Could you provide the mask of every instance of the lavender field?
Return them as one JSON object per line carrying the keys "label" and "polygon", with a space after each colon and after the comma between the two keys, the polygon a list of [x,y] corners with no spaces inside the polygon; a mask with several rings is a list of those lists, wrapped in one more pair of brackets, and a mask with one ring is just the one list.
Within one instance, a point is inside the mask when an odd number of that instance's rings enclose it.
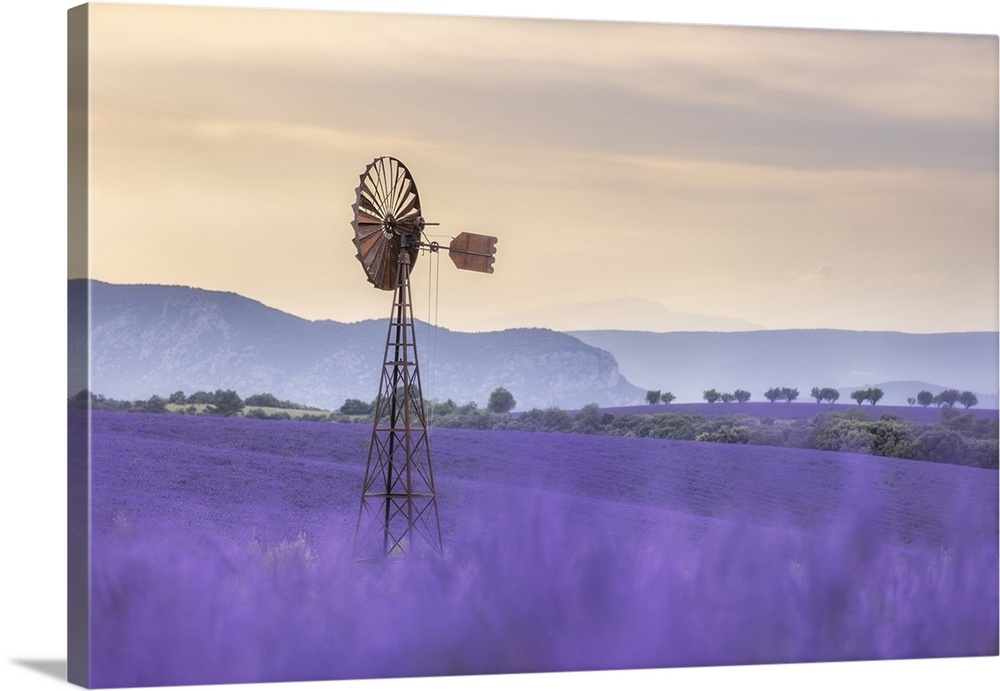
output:
{"label": "lavender field", "polygon": [[103,687],[926,657],[998,655],[998,475],[994,470],[832,452],[621,437],[434,429],[431,440],[447,558],[438,562],[355,565],[350,554],[369,430],[360,425],[94,412],[92,419],[92,683]]}

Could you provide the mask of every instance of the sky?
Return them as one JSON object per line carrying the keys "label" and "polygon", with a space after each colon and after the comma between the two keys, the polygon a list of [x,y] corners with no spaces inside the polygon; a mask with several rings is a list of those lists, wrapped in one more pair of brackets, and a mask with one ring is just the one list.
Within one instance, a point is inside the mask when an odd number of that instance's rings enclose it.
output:
{"label": "sky", "polygon": [[997,36],[753,28],[652,23],[106,4],[90,5],[91,278],[112,282],[177,284],[235,292],[308,319],[360,320],[387,316],[392,296],[370,286],[356,258],[350,222],[358,177],[376,156],[393,155],[409,168],[420,191],[423,214],[442,243],[465,230],[499,237],[494,275],[460,272],[443,256],[421,256],[412,275],[416,316],[461,331],[529,326],[669,330],[672,316],[709,315],[708,328],[833,328],[921,332],[998,329],[998,85]]}

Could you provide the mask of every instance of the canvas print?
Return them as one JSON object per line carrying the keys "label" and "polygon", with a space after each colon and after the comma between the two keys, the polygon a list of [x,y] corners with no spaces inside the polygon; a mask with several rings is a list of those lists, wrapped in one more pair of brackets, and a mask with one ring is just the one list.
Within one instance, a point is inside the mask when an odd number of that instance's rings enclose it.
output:
{"label": "canvas print", "polygon": [[101,688],[986,656],[998,656],[998,37],[94,3],[69,10],[69,677],[74,684]]}

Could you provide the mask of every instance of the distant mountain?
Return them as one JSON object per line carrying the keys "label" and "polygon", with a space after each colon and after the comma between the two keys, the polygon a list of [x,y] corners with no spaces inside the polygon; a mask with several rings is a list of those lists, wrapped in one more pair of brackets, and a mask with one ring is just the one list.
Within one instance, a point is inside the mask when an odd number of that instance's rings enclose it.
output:
{"label": "distant mountain", "polygon": [[[301,319],[236,294],[176,286],[148,285],[118,285],[91,281],[91,391],[116,399],[143,399],[180,390],[189,394],[199,390],[234,389],[243,396],[266,392],[286,400],[328,408],[338,408],[348,397],[371,401],[377,393],[387,329],[386,321],[367,321],[349,324]],[[640,401],[644,393],[621,376],[613,356],[568,335],[544,329],[520,329],[488,333],[459,333],[418,323],[417,332],[423,389],[426,399],[485,404],[491,391],[500,385],[513,392],[519,410],[551,406],[574,408],[593,402],[606,406]],[[86,281],[74,280],[69,285],[71,331],[86,305]],[[86,349],[79,342],[70,341],[70,373],[85,372]],[[87,386],[86,377],[78,375],[69,383],[69,395]]]}
{"label": "distant mountain", "polygon": [[799,389],[801,400],[807,400],[813,386],[838,388],[843,400],[854,388],[876,386],[886,391],[882,405],[906,405],[906,399],[925,389],[935,393],[946,387],[976,392],[982,407],[997,407],[999,344],[997,332],[918,334],[832,330],[780,330],[733,333],[658,333],[608,330],[569,332],[583,342],[614,354],[623,375],[643,388],[671,391],[680,402],[701,400],[704,390],[732,391],[739,388],[752,392],[753,400],[762,400],[764,391],[773,387],[790,387]]}
{"label": "distant mountain", "polygon": [[[998,334],[994,332],[927,334],[817,330],[657,333],[613,330],[561,333],[540,327],[483,333],[460,333],[419,323],[417,334],[425,398],[485,404],[492,389],[502,385],[515,395],[518,410],[551,406],[575,408],[594,401],[604,407],[642,403],[646,388],[672,391],[679,402],[700,402],[704,389],[749,390],[756,401],[770,387],[796,387],[805,402],[813,386],[838,388],[844,401],[856,387],[878,386],[886,392],[880,405],[900,405],[923,389],[936,393],[945,388],[974,391],[983,407],[998,406]],[[266,392],[287,400],[329,408],[339,407],[347,397],[369,401],[376,395],[387,326],[382,320],[347,323],[305,320],[235,294],[175,286],[115,285],[95,281],[91,283],[91,390],[112,398],[139,399],[181,391],[233,389],[244,395]],[[69,281],[71,332],[86,303],[86,282]],[[78,342],[70,341],[70,373],[86,372],[86,349]],[[69,396],[87,385],[85,375],[70,379]]]}
{"label": "distant mountain", "polygon": [[651,330],[659,332],[678,331],[744,331],[762,329],[761,325],[734,318],[672,311],[662,304],[653,300],[628,295],[601,301],[543,305],[502,315],[499,320],[506,324],[514,323],[526,326],[543,327],[565,332],[595,328],[621,330]]}

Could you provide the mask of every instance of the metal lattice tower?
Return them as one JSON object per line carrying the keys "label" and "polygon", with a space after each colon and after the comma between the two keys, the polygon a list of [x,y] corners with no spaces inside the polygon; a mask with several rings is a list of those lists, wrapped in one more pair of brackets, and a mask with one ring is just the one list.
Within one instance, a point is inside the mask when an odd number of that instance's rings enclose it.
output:
{"label": "metal lattice tower", "polygon": [[388,332],[356,530],[354,554],[360,560],[409,554],[419,556],[442,555],[443,551],[424,405],[421,386],[409,283],[410,257],[407,252],[400,252],[395,296]]}
{"label": "metal lattice tower", "polygon": [[[353,208],[354,245],[369,282],[379,289],[395,291],[388,331],[354,541],[354,559],[367,560],[398,556],[443,556],[443,546],[431,460],[424,401],[420,381],[410,288],[410,273],[420,251],[438,252],[439,243],[423,241],[425,222],[421,214],[419,195],[411,173],[396,158],[380,157],[372,161],[361,176]],[[496,237],[462,232],[449,244],[449,256],[459,269],[492,274]]]}

